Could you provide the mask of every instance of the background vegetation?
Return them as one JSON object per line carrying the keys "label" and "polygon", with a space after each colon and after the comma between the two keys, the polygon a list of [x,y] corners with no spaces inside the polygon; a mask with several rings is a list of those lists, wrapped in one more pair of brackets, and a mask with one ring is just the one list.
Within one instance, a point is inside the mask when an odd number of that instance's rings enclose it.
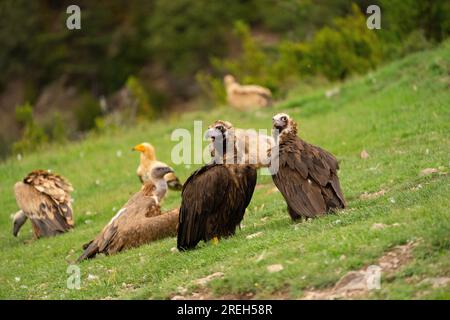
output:
{"label": "background vegetation", "polygon": [[[340,81],[355,74],[362,74],[382,63],[433,46],[447,37],[450,31],[450,5],[448,1],[398,0],[322,0],[318,1],[302,0],[190,1],[186,0],[168,1],[161,0],[145,1],[49,1],[5,0],[0,2],[0,67],[2,71],[0,78],[0,155],[24,153],[47,141],[62,141],[84,137],[86,132],[124,125],[160,117],[176,110],[177,112],[217,105],[224,101],[222,78],[225,73],[233,73],[241,83],[255,82],[270,87],[278,99],[284,98],[291,89],[300,87],[306,92],[308,88],[331,81]],[[382,30],[369,31],[365,24],[366,9],[369,4],[378,4],[382,11]],[[75,3],[82,7],[81,30],[67,30],[65,22],[67,5]],[[32,107],[33,121],[25,124],[15,117],[15,108]]]}

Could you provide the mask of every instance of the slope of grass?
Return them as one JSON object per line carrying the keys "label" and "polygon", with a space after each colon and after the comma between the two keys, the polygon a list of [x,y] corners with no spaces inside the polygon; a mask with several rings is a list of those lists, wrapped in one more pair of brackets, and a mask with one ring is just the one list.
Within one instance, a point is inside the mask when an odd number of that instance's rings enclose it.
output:
{"label": "slope of grass", "polygon": [[[280,103],[272,109],[248,113],[238,113],[222,107],[207,113],[191,113],[106,135],[92,137],[82,142],[52,147],[19,160],[11,159],[0,165],[0,260],[0,298],[26,299],[169,298],[180,293],[205,292],[215,297],[234,295],[238,297],[249,295],[255,298],[301,298],[306,289],[330,287],[347,272],[372,264],[389,249],[413,239],[419,243],[413,252],[414,259],[395,274],[382,278],[381,289],[370,292],[368,298],[409,299],[416,298],[450,298],[450,286],[433,288],[424,278],[450,277],[450,182],[448,174],[450,163],[450,43],[446,42],[435,50],[412,55],[370,74],[342,84],[340,94],[328,99],[321,90]],[[259,176],[258,186],[242,225],[235,237],[220,241],[218,245],[201,244],[197,250],[185,253],[173,252],[176,242],[175,238],[166,239],[110,257],[102,257],[81,263],[81,289],[73,290],[67,288],[67,267],[81,252],[81,245],[96,235],[104,225],[139,186],[135,172],[139,156],[128,150],[137,143],[148,140],[155,145],[159,159],[170,163],[172,148],[176,143],[169,138],[176,127],[193,131],[193,120],[204,120],[203,128],[216,119],[226,119],[241,127],[270,129],[272,114],[286,111],[299,122],[300,135],[308,141],[321,146],[335,154],[341,163],[340,179],[350,207],[340,213],[301,223],[291,223],[281,194],[272,191],[273,185],[269,176]],[[17,210],[12,190],[13,183],[35,168],[50,169],[66,176],[74,185],[76,228],[71,232],[54,238],[33,240],[29,222],[24,226],[18,238],[12,236],[10,214]],[[212,280],[205,288],[199,288],[195,280],[216,272],[224,272],[224,278]],[[185,180],[198,165],[173,165],[181,179]],[[164,203],[165,210],[180,204],[180,193],[170,192]],[[360,200],[363,192],[373,193],[385,189],[385,194],[370,200]],[[266,267],[272,264],[283,264],[283,271],[269,274]],[[441,173],[422,176],[419,172],[426,168],[436,168]],[[398,226],[373,230],[373,223]],[[371,156],[364,160],[358,155],[364,148]],[[262,234],[251,239],[245,237],[258,232]]]}

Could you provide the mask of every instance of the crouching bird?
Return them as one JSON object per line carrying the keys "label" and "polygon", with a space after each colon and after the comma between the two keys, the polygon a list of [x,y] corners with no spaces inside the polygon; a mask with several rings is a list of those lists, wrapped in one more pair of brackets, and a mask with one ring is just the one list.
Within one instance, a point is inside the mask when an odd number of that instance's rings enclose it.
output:
{"label": "crouching bird", "polygon": [[[140,181],[144,183],[151,180],[151,172],[153,167],[158,166],[167,166],[164,162],[157,161],[154,147],[150,144],[145,142],[135,146],[132,150],[140,152],[140,163],[137,170],[137,174]],[[168,185],[169,189],[179,191],[182,189],[182,185],[177,177],[174,172],[170,172],[164,177]]]}
{"label": "crouching bird", "polygon": [[142,245],[166,236],[175,235],[178,221],[178,209],[161,214],[160,204],[166,193],[167,189],[167,184],[164,177],[167,173],[173,172],[173,169],[167,166],[155,166],[151,172],[151,181],[146,182],[142,187],[140,191],[133,195],[103,229],[99,235],[93,240],[83,246],[84,251],[77,261],[81,261],[88,258],[94,258],[97,254],[102,253],[109,255],[114,254],[123,250]]}
{"label": "crouching bird", "polygon": [[229,105],[239,110],[245,111],[246,110],[253,110],[258,108],[270,106],[272,102],[272,95],[270,90],[261,86],[257,85],[241,85],[236,81],[234,77],[230,75],[226,75],[224,78],[224,82],[227,95],[227,101]]}
{"label": "crouching bird", "polygon": [[256,183],[257,173],[254,165],[236,163],[236,147],[233,129],[223,126],[219,128],[216,127],[208,131],[208,137],[214,139],[214,157],[211,163],[204,166],[196,171],[187,179],[182,191],[182,201],[180,209],[177,244],[179,250],[193,249],[201,240],[206,241],[216,238],[232,236],[243,218],[245,211],[251,200]]}
{"label": "crouching bird", "polygon": [[337,173],[339,166],[337,160],[331,153],[304,141],[297,136],[297,125],[287,114],[281,113],[273,116],[273,133],[276,145],[271,150],[271,172],[273,180],[287,202],[289,215],[295,220],[301,217],[309,218],[319,216],[338,209],[344,208],[346,204]]}
{"label": "crouching bird", "polygon": [[47,237],[63,233],[74,227],[73,213],[70,194],[73,190],[72,186],[66,179],[59,175],[42,170],[35,170],[30,173],[21,181],[16,183],[14,187],[14,191],[17,203],[20,209],[14,216],[13,221],[13,235],[17,236],[20,229],[28,218],[30,219],[35,238]]}

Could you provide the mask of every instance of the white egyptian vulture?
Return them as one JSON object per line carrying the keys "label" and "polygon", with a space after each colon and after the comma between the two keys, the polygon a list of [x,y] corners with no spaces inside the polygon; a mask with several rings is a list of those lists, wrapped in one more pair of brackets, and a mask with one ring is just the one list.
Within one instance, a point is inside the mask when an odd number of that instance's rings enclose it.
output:
{"label": "white egyptian vulture", "polygon": [[[137,170],[137,174],[141,182],[144,183],[151,180],[151,171],[153,167],[158,166],[167,166],[167,164],[161,162],[156,159],[156,155],[154,147],[150,143],[144,142],[143,143],[136,145],[132,150],[140,152],[140,163]],[[182,189],[182,185],[177,177],[174,172],[170,172],[164,177],[170,190],[175,190],[179,191]]]}

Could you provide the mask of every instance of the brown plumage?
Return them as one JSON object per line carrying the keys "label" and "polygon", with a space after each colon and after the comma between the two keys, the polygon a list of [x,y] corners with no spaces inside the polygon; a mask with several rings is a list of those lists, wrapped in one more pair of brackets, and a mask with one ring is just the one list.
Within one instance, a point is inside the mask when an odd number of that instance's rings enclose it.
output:
{"label": "brown plumage", "polygon": [[26,222],[27,218],[31,221],[33,232],[36,238],[52,236],[65,232],[74,227],[73,213],[70,194],[73,190],[71,184],[64,178],[58,175],[42,170],[36,170],[27,175],[22,181],[15,184],[14,190],[17,203],[21,210],[14,215],[14,220],[13,235],[17,235],[22,225]]}
{"label": "brown plumage", "polygon": [[178,217],[178,208],[162,214],[160,210],[160,204],[167,191],[167,184],[163,177],[169,172],[173,172],[172,168],[165,166],[157,166],[152,169],[152,180],[144,184],[140,191],[133,195],[128,201],[110,221],[96,238],[84,246],[84,253],[77,259],[80,261],[88,258],[92,258],[101,253],[108,255],[114,254],[123,250],[140,246],[160,238],[176,234],[176,228]]}
{"label": "brown plumage", "polygon": [[230,75],[226,75],[224,78],[224,82],[226,90],[227,96],[227,101],[229,105],[239,110],[253,110],[258,108],[270,106],[272,101],[272,95],[270,90],[266,88],[262,87],[258,85],[241,85],[236,81],[234,77]]}
{"label": "brown plumage", "polygon": [[272,137],[259,133],[254,130],[250,130],[235,128],[233,126],[229,121],[217,120],[211,125],[206,133],[206,137],[210,139],[209,150],[213,158],[214,156],[214,132],[220,133],[223,127],[229,132],[232,130],[236,145],[236,156],[238,163],[255,165],[256,168],[266,167],[270,165],[270,160],[268,156],[268,152],[274,145],[274,141]]}
{"label": "brown plumage", "polygon": [[[145,183],[151,180],[151,171],[153,167],[167,164],[157,161],[154,147],[150,144],[145,142],[135,146],[132,150],[138,151],[141,153],[140,158],[140,163],[137,170],[137,174],[139,179],[141,183]],[[179,191],[182,189],[182,185],[177,177],[174,172],[170,172],[164,177],[168,185],[169,189]]]}
{"label": "brown plumage", "polygon": [[231,236],[243,218],[245,211],[251,200],[256,183],[257,176],[255,167],[251,165],[234,164],[235,159],[228,164],[226,157],[226,151],[227,140],[232,133],[223,128],[221,132],[213,133],[215,138],[215,145],[219,144],[224,146],[223,152],[215,152],[214,161],[194,172],[188,179],[183,187],[179,221],[177,245],[179,250],[193,249],[201,240],[206,241],[216,238]]}
{"label": "brown plumage", "polygon": [[347,206],[341,189],[337,172],[339,168],[337,160],[331,153],[304,141],[297,136],[297,125],[288,115],[282,113],[274,116],[273,121],[275,141],[278,143],[271,151],[272,166],[271,167],[273,180],[287,202],[289,214],[293,220],[303,217],[309,218],[318,216]]}

